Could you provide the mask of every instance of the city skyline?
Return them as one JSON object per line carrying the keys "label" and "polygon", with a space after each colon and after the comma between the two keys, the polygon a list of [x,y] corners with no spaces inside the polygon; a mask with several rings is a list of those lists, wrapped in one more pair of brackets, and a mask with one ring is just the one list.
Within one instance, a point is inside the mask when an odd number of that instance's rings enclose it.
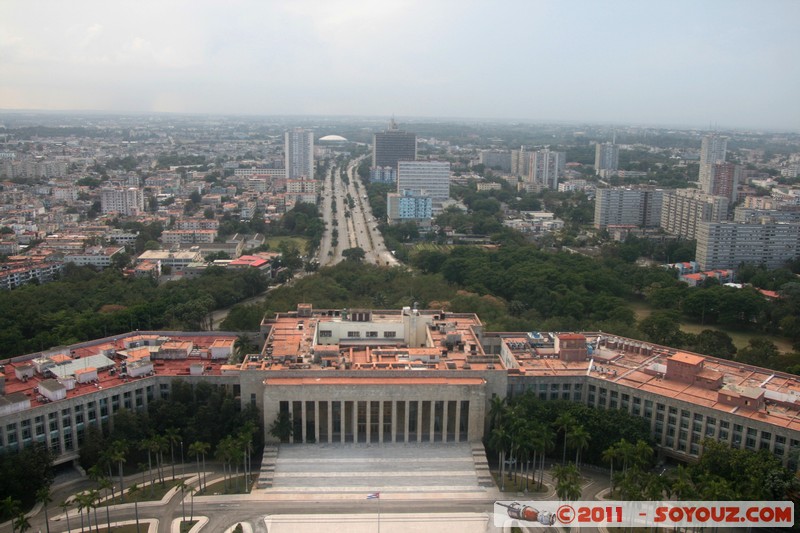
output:
{"label": "city skyline", "polygon": [[800,70],[791,54],[800,47],[800,38],[791,26],[800,14],[800,4],[783,0],[761,4],[713,1],[700,4],[681,1],[656,6],[624,1],[601,4],[578,2],[506,2],[499,6],[475,2],[421,4],[413,1],[359,5],[354,2],[239,3],[222,5],[209,2],[155,4],[147,2],[106,4],[87,0],[70,5],[6,2],[0,8],[0,68],[5,74],[0,99],[4,110],[65,110],[128,113],[197,113],[201,114],[449,117],[529,121],[701,126],[793,130],[800,126],[800,108],[792,97],[800,91]]}

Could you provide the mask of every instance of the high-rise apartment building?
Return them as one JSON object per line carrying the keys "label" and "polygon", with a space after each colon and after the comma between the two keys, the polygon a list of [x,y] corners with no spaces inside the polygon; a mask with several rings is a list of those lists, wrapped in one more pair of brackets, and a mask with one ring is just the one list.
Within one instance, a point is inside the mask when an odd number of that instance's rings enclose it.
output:
{"label": "high-rise apartment building", "polygon": [[699,184],[701,189],[705,192],[711,194],[714,171],[714,164],[726,161],[727,139],[717,134],[710,134],[703,137],[701,144],[701,151],[699,165]]}
{"label": "high-rise apartment building", "polygon": [[389,128],[383,132],[375,133],[373,139],[373,150],[372,167],[388,167],[396,169],[399,161],[412,161],[416,160],[416,134],[404,131],[399,129],[394,119],[392,119]]}
{"label": "high-rise apartment building", "polygon": [[698,227],[701,222],[718,222],[725,221],[727,217],[729,202],[727,198],[719,196],[713,196],[696,189],[678,189],[664,194],[661,215],[661,227],[668,232],[689,239],[695,239]]}
{"label": "high-rise apartment building", "polygon": [[736,202],[738,185],[740,180],[741,167],[732,163],[722,162],[718,162],[711,165],[711,175],[709,180],[707,193],[715,196],[723,196],[727,198],[732,202]]}
{"label": "high-rise apartment building", "polygon": [[528,176],[530,165],[530,157],[524,146],[517,150],[512,150],[511,155],[511,173],[516,176]]}
{"label": "high-rise apartment building", "polygon": [[512,157],[510,152],[495,150],[481,150],[479,153],[479,162],[487,168],[485,169],[498,169],[504,172],[510,172],[512,167]]}
{"label": "high-rise apartment building", "polygon": [[144,195],[141,189],[134,187],[126,188],[105,188],[101,190],[101,207],[102,213],[118,213],[125,216],[134,216],[138,215],[144,211]]}
{"label": "high-rise apartment building", "polygon": [[618,146],[612,143],[596,143],[595,164],[595,171],[597,175],[604,177],[618,170],[619,154],[619,150]]}
{"label": "high-rise apartment building", "polygon": [[299,179],[304,177],[310,179],[314,179],[314,142],[313,131],[306,130],[301,128],[296,128],[285,133],[285,157],[286,179]]}
{"label": "high-rise apartment building", "polygon": [[548,149],[543,149],[532,152],[530,157],[529,180],[530,182],[545,188],[557,190],[559,177],[564,172],[566,156],[565,152],[552,151]]}
{"label": "high-rise apartment building", "polygon": [[661,218],[663,190],[652,187],[614,187],[616,188],[597,189],[595,208],[594,227],[600,229],[615,226],[659,227]]}
{"label": "high-rise apartment building", "polygon": [[438,161],[398,161],[397,192],[402,193],[406,191],[415,196],[427,196],[432,198],[434,214],[441,211],[443,202],[449,198],[450,163]]}
{"label": "high-rise apartment building", "polygon": [[736,268],[743,263],[766,266],[771,269],[780,268],[787,261],[795,259],[798,255],[798,247],[800,243],[800,224],[796,223],[774,222],[765,220],[761,223],[746,224],[731,222],[699,223],[697,231],[697,239],[696,260],[702,270]]}

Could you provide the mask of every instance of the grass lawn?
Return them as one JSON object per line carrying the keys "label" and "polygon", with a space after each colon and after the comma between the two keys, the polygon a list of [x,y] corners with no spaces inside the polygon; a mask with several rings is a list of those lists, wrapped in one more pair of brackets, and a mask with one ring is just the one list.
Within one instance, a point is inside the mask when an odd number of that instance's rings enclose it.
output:
{"label": "grass lawn", "polygon": [[220,480],[211,484],[209,484],[203,492],[203,494],[211,495],[224,494],[242,494],[249,493],[250,488],[257,478],[257,475],[252,475],[247,490],[243,491],[242,488],[243,481],[245,478],[244,474],[230,478],[227,482],[227,490],[225,480]]}
{"label": "grass lawn", "polygon": [[[525,491],[525,481],[523,476],[517,476],[517,483],[514,483],[513,476],[505,475],[505,492],[519,493]],[[541,489],[538,489],[532,478],[529,482],[528,491],[529,493],[542,492],[547,492],[547,486],[543,484]],[[501,486],[499,472],[492,471],[492,475],[498,488]]]}
{"label": "grass lawn", "polygon": [[[110,530],[106,527],[101,527],[100,530],[101,533],[137,533],[137,527],[135,523],[121,526],[113,526]],[[144,524],[140,522],[139,531],[144,532],[148,530],[150,524]]]}
{"label": "grass lawn", "polygon": [[199,521],[195,520],[193,521],[182,521],[180,524],[180,532],[183,533],[188,533],[191,528]]}
{"label": "grass lawn", "polygon": [[[140,489],[133,499],[127,491],[127,486],[124,501],[118,496],[112,500],[109,500],[109,505],[116,505],[122,503],[128,503],[148,501],[158,501],[181,480],[179,478],[175,480],[166,479],[163,485],[157,482],[153,485],[137,485]],[[101,504],[105,507],[105,501]]]}
{"label": "grass lawn", "polygon": [[446,252],[450,251],[453,247],[453,245],[446,245],[431,243],[418,243],[413,246],[410,251],[414,253],[422,251],[433,251]]}
{"label": "grass lawn", "polygon": [[281,241],[288,241],[292,243],[300,250],[302,254],[307,254],[307,239],[302,237],[288,236],[283,237],[275,237],[267,238],[265,242],[269,245],[269,250],[272,252],[277,252]]}
{"label": "grass lawn", "polygon": [[[793,352],[791,341],[784,337],[769,335],[760,332],[736,330],[729,329],[714,325],[702,325],[685,321],[681,321],[680,327],[683,332],[697,334],[706,329],[721,331],[729,335],[732,339],[735,346],[739,349],[746,347],[752,338],[766,338],[774,343],[781,352],[788,353]],[[655,310],[646,303],[639,301],[629,303],[631,307],[634,311],[637,322],[646,318]]]}

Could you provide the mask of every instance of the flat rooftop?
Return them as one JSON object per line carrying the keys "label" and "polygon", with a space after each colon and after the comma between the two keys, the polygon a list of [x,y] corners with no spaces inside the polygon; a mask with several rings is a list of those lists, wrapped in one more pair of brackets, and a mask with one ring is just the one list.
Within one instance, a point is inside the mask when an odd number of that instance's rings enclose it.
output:
{"label": "flat rooftop", "polygon": [[[241,370],[319,370],[342,369],[367,371],[372,370],[504,370],[499,356],[485,353],[478,336],[484,325],[474,313],[446,313],[441,311],[393,310],[362,311],[354,310],[346,315],[338,310],[304,310],[312,316],[300,316],[296,313],[278,313],[274,319],[262,321],[262,329],[269,329],[268,337],[261,353],[248,356],[241,365]],[[358,336],[340,338],[334,343],[321,343],[320,330],[337,327],[343,330],[358,330]],[[391,328],[404,332],[404,336],[378,337],[382,330]],[[407,327],[409,314],[414,312],[418,325],[415,335],[411,333],[412,327]],[[368,320],[362,319],[353,320],[353,313],[369,313]],[[376,337],[366,336],[371,326]],[[417,339],[412,346],[411,338]]]}
{"label": "flat rooftop", "polygon": [[[134,338],[146,338],[137,333],[70,346],[49,352],[29,355],[23,360],[5,364],[5,395],[20,393],[30,400],[32,408],[49,402],[38,393],[39,384],[50,377],[37,372],[30,378],[21,380],[16,377],[15,368],[30,366],[34,359],[48,356],[58,361],[69,360],[66,364],[52,367],[53,373],[63,378],[83,368],[98,367],[97,379],[85,384],[76,383],[75,388],[67,391],[67,399],[110,388],[142,378],[130,377],[120,377],[121,364],[125,359],[125,344]],[[172,333],[146,336],[148,338],[194,343],[194,349],[187,359],[153,359],[155,375],[176,376],[190,376],[190,365],[197,363],[204,363],[204,375],[222,375],[221,368],[226,360],[210,360],[209,347],[219,339],[236,339],[235,333],[205,334],[193,334]]]}
{"label": "flat rooftop", "polygon": [[[560,360],[552,345],[546,342],[531,343],[529,337],[523,334],[504,336],[502,341],[512,356],[517,369],[511,370],[510,374],[547,377],[590,376],[596,379],[718,410],[800,431],[800,377],[736,362],[677,350],[640,341],[587,331],[586,336],[589,353],[584,361],[566,362]],[[703,365],[700,376],[722,375],[722,387],[749,391],[755,389],[763,390],[768,401],[765,409],[744,409],[718,401],[718,390],[667,378],[664,374],[669,359],[693,366]],[[781,399],[781,405],[768,400]]]}

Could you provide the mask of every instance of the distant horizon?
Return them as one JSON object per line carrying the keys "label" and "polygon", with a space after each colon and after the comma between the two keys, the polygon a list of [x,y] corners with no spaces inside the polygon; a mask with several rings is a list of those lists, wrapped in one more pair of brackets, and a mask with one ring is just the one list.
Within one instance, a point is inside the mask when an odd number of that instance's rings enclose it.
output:
{"label": "distant horizon", "polygon": [[800,128],[794,129],[771,128],[755,126],[739,126],[684,124],[633,123],[604,121],[516,118],[500,117],[414,115],[404,116],[393,115],[351,114],[311,114],[289,113],[278,114],[256,113],[227,113],[196,111],[135,111],[92,109],[24,109],[0,108],[0,116],[5,114],[56,115],[60,114],[74,116],[87,115],[132,117],[155,116],[238,118],[259,119],[331,119],[342,120],[353,119],[388,123],[393,118],[401,125],[408,122],[466,122],[574,126],[590,126],[657,129],[673,129],[704,132],[777,133],[789,133],[800,134]]}

